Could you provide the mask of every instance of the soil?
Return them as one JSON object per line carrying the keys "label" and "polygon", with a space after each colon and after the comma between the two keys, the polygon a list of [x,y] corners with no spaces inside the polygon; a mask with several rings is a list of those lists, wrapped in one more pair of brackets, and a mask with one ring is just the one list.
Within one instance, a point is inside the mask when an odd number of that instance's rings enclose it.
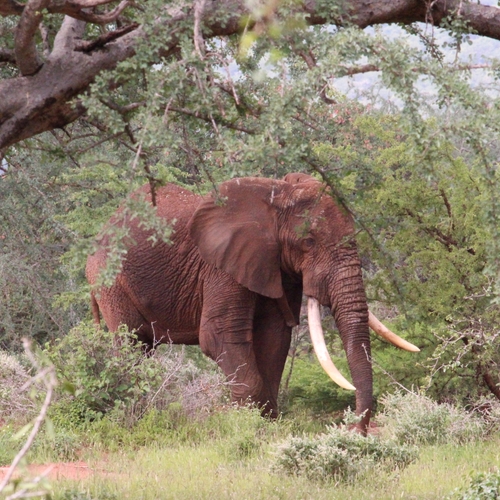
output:
{"label": "soil", "polygon": [[[51,479],[67,479],[74,480],[85,479],[97,473],[103,473],[105,471],[90,467],[84,462],[72,462],[68,463],[55,463],[40,465],[29,465],[28,468],[29,474],[33,477],[40,475],[44,475]],[[4,478],[10,467],[0,467],[0,481]],[[14,478],[18,476],[22,473],[22,469],[18,468],[14,474]]]}

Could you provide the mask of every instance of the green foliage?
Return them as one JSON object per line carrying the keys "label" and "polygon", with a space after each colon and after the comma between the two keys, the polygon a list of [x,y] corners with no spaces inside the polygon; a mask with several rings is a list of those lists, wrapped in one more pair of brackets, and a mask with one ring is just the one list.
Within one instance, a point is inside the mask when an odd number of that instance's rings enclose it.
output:
{"label": "green foliage", "polygon": [[352,481],[360,475],[376,473],[377,469],[390,471],[402,469],[416,459],[418,454],[416,448],[405,444],[399,444],[394,441],[387,441],[371,435],[364,437],[343,427],[338,428],[331,426],[327,432],[314,437],[291,437],[281,445],[276,453],[276,461],[275,470],[297,476],[303,475],[313,480],[340,481]]}
{"label": "green foliage", "polygon": [[53,428],[50,419],[44,430],[38,434],[28,454],[28,459],[33,463],[68,462],[76,461],[80,458],[79,454],[83,443],[83,437],[76,432],[56,426],[57,427]]}
{"label": "green foliage", "polygon": [[216,411],[209,413],[200,412],[196,414],[188,412],[180,403],[174,402],[162,410],[150,409],[142,417],[126,427],[122,423],[109,414],[100,419],[88,423],[79,429],[83,443],[96,449],[117,451],[146,446],[160,447],[186,445],[197,446],[209,440],[214,446],[221,446],[228,460],[239,460],[248,458],[261,451],[263,444],[277,434],[282,435],[286,427],[262,418],[258,409],[245,407],[219,406]]}
{"label": "green foliage", "polygon": [[159,346],[154,353],[145,354],[143,345],[136,342],[135,336],[122,327],[115,333],[96,329],[94,325],[82,323],[69,332],[67,336],[46,347],[46,351],[54,364],[61,384],[58,399],[50,408],[50,417],[56,427],[72,430],[93,424],[96,433],[121,435],[137,424],[139,435],[141,426],[148,426],[157,420],[154,426],[157,432],[163,428],[177,427],[191,415],[208,413],[223,402],[227,393],[227,385],[222,375],[213,363],[202,370],[184,356],[182,348],[177,349],[173,346]]}
{"label": "green foliage", "polygon": [[476,414],[467,412],[462,409],[447,403],[440,404],[420,394],[398,392],[393,394],[387,394],[379,400],[383,407],[382,412],[378,414],[377,419],[382,426],[384,434],[398,442],[420,445],[426,444],[447,443],[463,444],[482,439],[488,434],[488,424]]}
{"label": "green foliage", "polygon": [[[493,233],[497,224],[489,215],[496,203],[494,183],[481,173],[496,157],[496,145],[487,137],[488,151],[466,150],[462,147],[470,110],[457,112],[456,122],[450,123],[450,115],[432,111],[424,118],[417,111],[409,117],[403,113],[388,114],[351,108],[342,117],[340,145],[321,143],[315,147],[322,162],[334,162],[335,168],[325,165],[326,178],[341,191],[363,230],[357,237],[365,263],[368,300],[377,301],[383,316],[388,312],[395,320],[396,331],[409,331],[408,339],[423,349],[416,360],[394,353],[383,344],[377,343],[372,351],[381,373],[388,372],[407,386],[423,387],[438,398],[467,402],[486,395],[498,381],[499,358],[497,325],[500,317],[500,309],[495,302],[494,280],[486,263],[492,256],[491,245],[497,238]],[[411,118],[417,120],[422,134],[416,138]],[[413,366],[410,371],[401,370],[404,364]],[[489,388],[484,380],[491,380]]]}
{"label": "green foliage", "polygon": [[[294,413],[303,409],[307,409],[310,416],[317,416],[320,414],[330,414],[333,412],[338,412],[340,416],[348,406],[355,407],[355,397],[351,392],[344,390],[333,384],[319,364],[316,358],[300,357],[294,360],[292,375],[289,382],[286,397],[287,410]],[[289,362],[285,370],[285,376],[290,368]],[[335,359],[336,367],[342,364]]]}
{"label": "green foliage", "polygon": [[[120,328],[118,332],[114,333],[96,329],[92,324],[82,324],[72,329],[63,339],[57,339],[53,345],[47,345],[47,353],[56,367],[58,376],[62,384],[73,392],[76,400],[82,401],[91,418],[98,418],[117,406],[121,402],[126,404],[139,399],[150,391],[154,383],[158,383],[162,375],[160,368],[152,359],[145,356],[142,346],[137,344],[133,334],[129,333],[126,328]],[[75,416],[75,411],[72,407],[69,416]],[[78,401],[77,407],[81,407]]]}
{"label": "green foliage", "polygon": [[80,312],[78,308],[73,306],[65,313],[61,308],[53,307],[52,300],[57,293],[74,288],[68,279],[66,268],[59,263],[59,257],[73,241],[72,235],[54,218],[58,212],[69,210],[71,203],[56,184],[62,167],[62,160],[44,152],[34,153],[23,148],[14,155],[8,156],[10,168],[5,175],[0,176],[0,346],[4,349],[21,351],[21,336],[32,338],[41,343],[69,327]]}
{"label": "green foliage", "polygon": [[497,500],[500,496],[500,470],[496,470],[488,473],[480,473],[475,475],[471,478],[470,485],[457,495],[450,496],[450,498],[455,498],[461,500]]}
{"label": "green foliage", "polygon": [[232,408],[217,415],[215,414],[210,426],[218,432],[217,436],[223,448],[229,459],[234,460],[248,459],[254,456],[260,452],[266,442],[282,432],[280,424],[262,417],[259,409],[252,407],[242,407],[240,408]]}

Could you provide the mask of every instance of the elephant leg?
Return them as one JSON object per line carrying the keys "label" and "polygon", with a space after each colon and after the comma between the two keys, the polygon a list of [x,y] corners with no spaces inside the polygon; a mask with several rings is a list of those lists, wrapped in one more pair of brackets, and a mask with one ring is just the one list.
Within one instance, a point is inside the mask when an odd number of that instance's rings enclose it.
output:
{"label": "elephant leg", "polygon": [[254,351],[259,372],[263,380],[263,386],[258,398],[263,414],[268,415],[274,418],[278,416],[278,397],[279,387],[290,345],[292,328],[287,326],[285,320],[281,315],[280,310],[275,300],[260,296],[257,303],[257,311],[254,323]]}
{"label": "elephant leg", "polygon": [[202,316],[200,326],[200,346],[203,352],[217,362],[229,381],[233,400],[238,403],[253,402],[257,403],[262,389],[262,379],[257,366],[254,351],[252,329],[256,298],[256,294],[241,286],[228,275],[221,273],[215,280],[204,283]]}
{"label": "elephant leg", "polygon": [[[259,296],[257,300],[256,311],[254,321],[254,349],[258,368],[263,380],[263,387],[259,399],[263,409],[263,413],[273,417],[278,417],[278,398],[279,388],[290,346],[292,329],[287,325],[286,320],[276,300]],[[302,286],[288,283],[284,276],[283,283],[288,303],[298,324],[299,319],[302,295]]]}

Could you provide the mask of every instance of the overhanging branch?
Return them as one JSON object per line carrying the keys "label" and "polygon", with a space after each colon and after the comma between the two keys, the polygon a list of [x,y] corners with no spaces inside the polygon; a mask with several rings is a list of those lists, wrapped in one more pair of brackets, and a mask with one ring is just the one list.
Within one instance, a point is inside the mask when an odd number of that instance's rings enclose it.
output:
{"label": "overhanging branch", "polygon": [[[81,21],[100,23],[117,17],[128,4],[126,0],[107,13],[99,14],[84,11],[99,5],[109,4],[111,0],[31,0],[25,5],[13,0],[0,0],[0,16],[21,16],[16,39],[16,59],[22,75],[32,75],[1,81],[0,87],[0,149],[37,134],[71,122],[83,113],[83,108],[69,104],[77,96],[86,91],[97,75],[105,70],[113,69],[117,63],[131,57],[140,38],[146,36],[141,26],[129,25],[84,43],[77,41],[85,27],[64,21],[60,31],[66,30],[62,37],[58,34],[51,54],[43,64],[36,48],[34,35],[40,23],[40,8],[52,13],[62,13]],[[373,0],[369,4],[364,0],[354,0],[345,3],[346,7],[340,18],[335,11],[327,12],[328,3],[307,0],[298,7],[310,25],[332,24],[334,16],[338,25],[353,24],[363,28],[373,24],[425,22],[430,19],[437,27],[446,19],[455,17],[461,4],[461,18],[478,34],[500,40],[500,9],[473,3],[462,3],[458,0],[437,0],[432,2],[432,10],[427,10],[428,3],[422,0]],[[211,0],[198,10],[200,27],[203,22],[203,38],[227,36],[242,32],[242,16],[248,16],[246,0]],[[182,30],[192,30],[195,9],[179,8],[175,16],[157,22],[165,36],[164,54],[168,54],[175,50]],[[4,61],[10,62],[8,52],[3,52]],[[201,51],[201,40],[198,36],[198,45]],[[182,22],[191,19],[190,23]]]}
{"label": "overhanging branch", "polygon": [[49,0],[29,0],[24,9],[17,27],[15,37],[15,53],[17,64],[23,76],[32,75],[39,70],[43,63],[38,53],[35,41],[35,36],[43,16],[42,12],[49,4]]}
{"label": "overhanging branch", "polygon": [[[120,4],[111,11],[101,14],[95,14],[88,11],[89,10],[78,3],[66,3],[59,8],[52,7],[47,10],[52,13],[59,13],[64,14],[79,20],[94,24],[105,24],[110,23],[116,20],[126,7],[132,4],[132,2],[128,0],[122,0]],[[110,0],[106,0],[104,3],[109,3]]]}

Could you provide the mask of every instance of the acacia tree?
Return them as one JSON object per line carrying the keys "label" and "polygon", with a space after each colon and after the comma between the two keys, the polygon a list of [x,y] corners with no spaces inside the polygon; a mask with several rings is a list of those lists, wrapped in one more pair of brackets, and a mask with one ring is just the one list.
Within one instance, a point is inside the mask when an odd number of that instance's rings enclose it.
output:
{"label": "acacia tree", "polygon": [[[455,0],[426,1],[422,0],[329,2],[264,2],[251,10],[243,0],[228,0],[184,2],[149,2],[141,4],[125,0],[118,3],[107,0],[28,0],[25,4],[14,0],[1,0],[0,13],[3,17],[0,35],[3,47],[0,51],[3,78],[0,87],[0,150],[41,132],[63,127],[86,113],[80,97],[99,74],[134,56],[145,39],[150,48],[142,63],[147,66],[166,60],[173,54],[178,54],[183,37],[190,37],[197,51],[204,52],[204,40],[216,37],[226,37],[249,30],[259,33],[277,21],[292,17],[305,25],[357,26],[361,28],[381,23],[402,23],[408,25],[417,21],[448,27],[457,20],[478,34],[500,39],[500,13],[497,8]],[[311,70],[317,59],[314,47],[304,47],[303,56]]]}
{"label": "acacia tree", "polygon": [[[154,0],[143,4],[94,1],[30,1],[24,4],[0,0],[0,12],[4,17],[0,96],[0,141],[13,183],[16,165],[37,169],[41,182],[36,189],[55,195],[50,218],[65,228],[64,244],[82,264],[85,252],[74,246],[75,241],[92,236],[127,191],[146,179],[153,186],[170,179],[197,185],[200,191],[234,174],[281,176],[290,170],[313,171],[331,185],[335,195],[352,211],[370,245],[382,251],[367,253],[367,270],[389,270],[382,278],[375,273],[378,292],[371,297],[395,306],[414,320],[430,317],[443,324],[457,301],[474,300],[474,307],[464,307],[452,319],[454,336],[475,345],[467,331],[486,310],[494,320],[497,310],[488,308],[498,290],[498,234],[500,212],[496,198],[499,131],[498,66],[494,61],[485,64],[495,92],[488,94],[472,85],[472,66],[455,57],[472,32],[500,40],[499,9],[474,3],[442,1],[359,2],[264,2],[252,8],[242,1],[170,3]],[[382,93],[370,102],[392,118],[346,99],[334,86],[339,78],[369,72],[379,75],[379,86],[399,104],[396,112]],[[438,266],[425,267],[439,258],[465,286],[438,301],[437,295],[425,294],[426,283],[438,286]],[[474,209],[481,239],[450,219],[467,213],[468,206]],[[381,23],[400,23],[405,26],[397,39],[364,27]],[[476,200],[463,208],[468,176],[483,178]],[[16,239],[18,245],[41,249],[35,233]],[[423,337],[433,346],[450,344],[445,339],[437,343],[429,328]],[[369,126],[353,125],[352,116],[370,116]],[[420,88],[423,79],[434,88],[431,99]],[[28,182],[17,188],[28,198],[34,193]],[[488,322],[487,339],[494,339],[493,320]],[[427,245],[436,246],[450,255],[429,252]],[[498,360],[476,356],[486,367]],[[8,234],[14,223],[0,226],[0,234]],[[41,241],[50,245],[54,237],[49,230]],[[48,174],[55,158],[59,163],[56,175]],[[398,205],[395,196],[409,185]],[[410,246],[401,235],[416,236]],[[14,311],[10,318],[31,317]],[[448,194],[456,186],[462,197]],[[10,255],[19,255],[11,241]],[[0,197],[1,209],[11,210]],[[449,33],[444,42],[436,34]],[[491,284],[483,301],[485,283]],[[50,262],[58,261],[52,252]]]}

